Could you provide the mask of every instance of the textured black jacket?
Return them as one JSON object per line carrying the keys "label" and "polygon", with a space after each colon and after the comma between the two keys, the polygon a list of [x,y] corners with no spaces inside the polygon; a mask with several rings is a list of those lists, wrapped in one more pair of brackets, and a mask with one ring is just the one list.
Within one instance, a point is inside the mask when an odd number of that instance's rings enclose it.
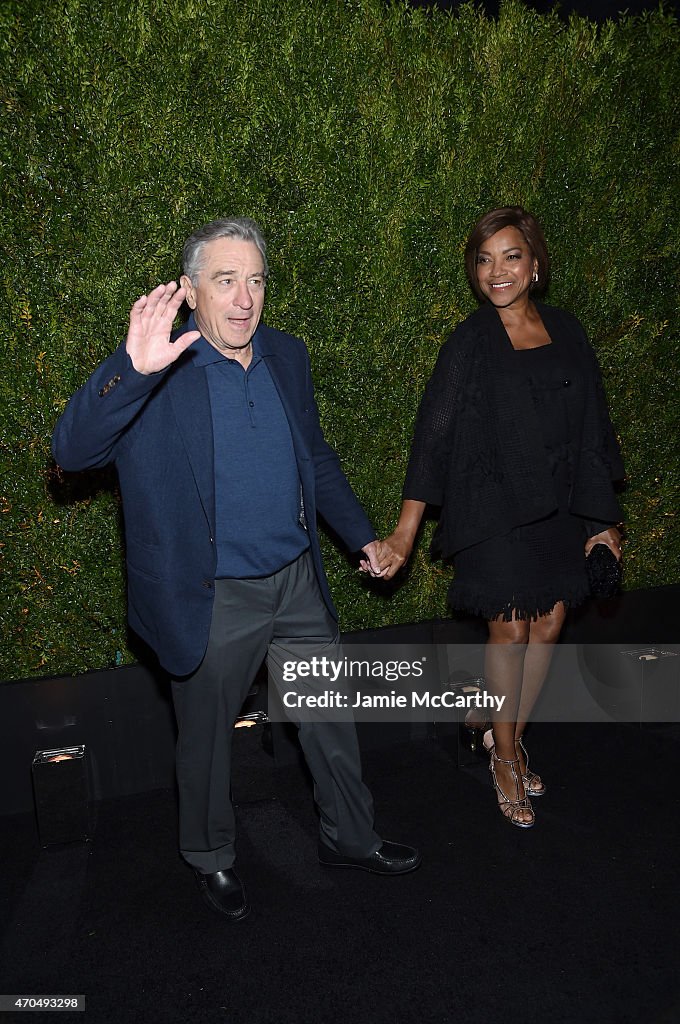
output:
{"label": "textured black jacket", "polygon": [[[496,309],[487,302],[457,327],[442,347],[418,412],[403,496],[443,507],[432,547],[433,554],[447,558],[466,547],[547,516],[557,508],[557,498],[529,383],[513,371],[513,347]],[[618,445],[609,416],[598,363],[581,324],[574,316],[557,308],[535,303],[549,335],[573,369],[564,385],[573,389],[569,397],[580,429],[573,439],[574,467],[569,511],[600,524],[619,522],[622,514],[611,483],[625,475]]]}

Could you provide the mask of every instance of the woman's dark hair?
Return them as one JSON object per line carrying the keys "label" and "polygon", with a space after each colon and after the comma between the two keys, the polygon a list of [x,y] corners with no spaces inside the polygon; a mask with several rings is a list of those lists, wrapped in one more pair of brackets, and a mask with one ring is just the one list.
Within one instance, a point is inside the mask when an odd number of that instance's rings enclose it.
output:
{"label": "woman's dark hair", "polygon": [[549,257],[543,232],[536,218],[529,212],[518,206],[497,208],[482,216],[475,225],[467,241],[465,249],[465,267],[469,282],[478,299],[484,302],[485,298],[479,287],[477,276],[477,262],[478,252],[483,243],[497,232],[509,226],[517,228],[526,240],[532,255],[538,263],[538,280],[531,285],[532,290],[537,291],[543,290],[547,283],[549,272]]}

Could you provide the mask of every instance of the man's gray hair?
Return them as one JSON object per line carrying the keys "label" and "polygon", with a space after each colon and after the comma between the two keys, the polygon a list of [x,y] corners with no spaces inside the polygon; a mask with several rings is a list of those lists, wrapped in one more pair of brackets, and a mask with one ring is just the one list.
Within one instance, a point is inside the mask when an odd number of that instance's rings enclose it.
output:
{"label": "man's gray hair", "polygon": [[262,256],[265,276],[268,274],[268,264],[266,254],[266,243],[260,227],[253,219],[246,217],[237,217],[212,221],[193,232],[184,244],[182,256],[182,271],[194,284],[203,266],[203,252],[206,244],[218,238],[234,238],[242,241],[253,242],[257,247]]}

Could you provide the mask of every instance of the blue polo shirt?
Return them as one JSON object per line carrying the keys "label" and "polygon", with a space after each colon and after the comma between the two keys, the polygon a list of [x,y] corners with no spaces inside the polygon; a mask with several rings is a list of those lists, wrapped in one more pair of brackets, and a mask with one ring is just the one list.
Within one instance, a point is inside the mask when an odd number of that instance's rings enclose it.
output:
{"label": "blue polo shirt", "polygon": [[205,368],[210,397],[214,442],[217,569],[217,578],[257,578],[271,575],[296,559],[309,545],[307,533],[300,523],[301,488],[290,429],[278,392],[263,357],[270,354],[257,330],[252,340],[253,358],[246,371],[237,360],[225,357],[202,337],[192,345],[194,363]]}

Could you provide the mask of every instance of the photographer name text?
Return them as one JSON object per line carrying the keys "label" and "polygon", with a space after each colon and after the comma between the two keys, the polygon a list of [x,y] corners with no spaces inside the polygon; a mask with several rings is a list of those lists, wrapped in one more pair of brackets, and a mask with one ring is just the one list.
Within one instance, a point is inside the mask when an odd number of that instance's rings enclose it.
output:
{"label": "photographer name text", "polygon": [[462,709],[494,709],[500,712],[505,701],[505,696],[475,693],[464,694],[447,691],[440,693],[432,693],[428,691],[413,691],[409,694],[398,693],[393,690],[388,693],[363,693],[359,691],[350,695],[337,690],[327,690],[317,694],[302,694],[296,691],[286,691],[283,696],[283,703],[286,708],[353,709],[431,708]]}

